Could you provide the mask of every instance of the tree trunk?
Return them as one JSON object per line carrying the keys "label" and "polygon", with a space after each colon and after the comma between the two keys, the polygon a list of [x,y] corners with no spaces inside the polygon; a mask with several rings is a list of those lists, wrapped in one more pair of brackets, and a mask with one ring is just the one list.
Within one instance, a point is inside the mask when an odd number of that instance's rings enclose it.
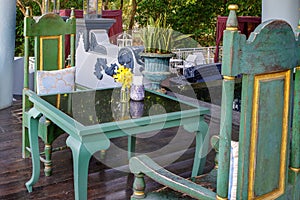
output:
{"label": "tree trunk", "polygon": [[130,16],[130,20],[128,29],[131,30],[132,30],[132,29],[134,25],[134,18],[136,13],[137,7],[137,1],[136,0],[132,0],[132,11]]}
{"label": "tree trunk", "polygon": [[120,2],[120,10],[122,10],[124,1],[122,0]]}
{"label": "tree trunk", "polygon": [[103,0],[103,4],[104,10],[108,10],[108,0]]}

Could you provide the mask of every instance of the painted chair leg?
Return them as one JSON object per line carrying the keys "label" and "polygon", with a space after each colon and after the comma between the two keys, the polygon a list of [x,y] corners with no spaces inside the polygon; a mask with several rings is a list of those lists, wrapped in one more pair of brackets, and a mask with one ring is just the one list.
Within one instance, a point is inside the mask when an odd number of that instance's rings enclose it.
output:
{"label": "painted chair leg", "polygon": [[208,125],[203,121],[201,121],[200,124],[200,130],[196,132],[196,143],[195,150],[194,161],[192,171],[192,175],[191,177],[193,178],[197,176],[202,173],[206,163],[206,158],[208,147],[209,140],[208,137],[206,137],[208,130]]}
{"label": "painted chair leg", "polygon": [[300,189],[299,191],[300,185],[300,168],[294,168],[290,167],[288,173],[289,180],[289,184],[291,184],[291,189],[289,199],[296,200],[300,199]]}
{"label": "painted chair leg", "polygon": [[105,159],[106,154],[106,150],[100,150],[100,158],[101,160]]}
{"label": "painted chair leg", "polygon": [[22,158],[26,158],[30,157],[30,152],[25,148],[29,148],[30,147],[29,143],[28,128],[23,125],[22,130]]}
{"label": "painted chair leg", "polygon": [[30,152],[25,148],[29,148],[30,147],[29,143],[28,128],[28,114],[27,109],[30,109],[30,103],[28,103],[28,97],[23,91],[22,100],[23,100],[22,103],[22,158],[26,158],[30,157]]}
{"label": "painted chair leg", "polygon": [[52,153],[52,145],[50,144],[45,144],[44,150],[45,154],[44,170],[45,176],[51,176],[52,174],[52,159],[51,161]]}
{"label": "painted chair leg", "polygon": [[134,155],[136,144],[136,137],[134,136],[128,136],[128,159],[129,159]]}
{"label": "painted chair leg", "polygon": [[38,119],[34,119],[33,117],[29,117],[28,121],[29,123],[29,140],[31,148],[32,166],[32,175],[30,180],[25,184],[28,191],[28,192],[32,192],[32,186],[38,181],[40,173],[40,161],[39,154],[38,135]]}
{"label": "painted chair leg", "polygon": [[131,199],[141,199],[145,198],[146,194],[145,196],[145,185],[144,174],[140,173],[141,174],[134,174],[135,178],[134,176],[133,191],[133,196],[132,194]]}

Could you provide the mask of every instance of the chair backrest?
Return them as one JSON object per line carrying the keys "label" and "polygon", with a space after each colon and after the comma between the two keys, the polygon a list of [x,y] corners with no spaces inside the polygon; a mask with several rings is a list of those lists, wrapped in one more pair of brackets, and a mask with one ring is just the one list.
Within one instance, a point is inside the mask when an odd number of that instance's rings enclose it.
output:
{"label": "chair backrest", "polygon": [[195,59],[196,65],[206,64],[206,61],[204,56],[202,52],[195,52],[197,53],[193,53],[193,55],[196,55],[196,61]]}
{"label": "chair backrest", "polygon": [[[48,13],[43,15],[35,21],[32,16],[29,8],[27,8],[24,23],[25,51],[24,74],[24,88],[29,88],[29,72],[30,38],[34,38],[34,58],[35,66],[34,71],[41,70],[47,71],[63,69],[66,65],[65,60],[65,39],[66,35],[70,35],[70,65],[73,66],[75,65],[75,43],[76,25],[76,21],[73,8],[70,17],[66,22],[58,15],[53,13]],[[36,72],[34,78],[34,87],[36,91]]]}
{"label": "chair backrest", "polygon": [[[173,174],[159,166],[148,157],[144,155],[131,158],[129,165],[131,172],[135,173],[135,180],[133,186],[134,193],[132,197],[137,198],[144,197],[144,174],[164,185],[198,199],[229,199],[229,189],[230,175],[236,173],[229,170],[235,164],[231,160],[235,155],[231,156],[231,149],[238,144],[231,141],[232,127],[232,105],[234,97],[235,78],[242,76],[242,92],[238,152],[232,152],[238,154],[237,178],[236,199],[287,199],[300,200],[299,190],[300,186],[300,137],[300,46],[299,35],[295,35],[289,24],[281,20],[273,20],[267,21],[258,26],[248,39],[238,31],[238,23],[236,15],[237,5],[229,5],[230,12],[224,33],[222,67],[221,68],[223,77],[220,128],[219,140],[212,136],[212,147],[217,147],[218,161],[218,170],[213,170],[209,177],[200,176],[199,178],[202,183],[212,182],[212,185],[217,184],[216,193],[205,187]],[[213,180],[217,171],[217,181]]]}
{"label": "chair backrest", "polygon": [[[238,23],[235,11],[237,6],[232,5],[224,34],[223,49],[222,72],[223,77],[222,102],[219,159],[217,194],[219,198],[227,198],[229,174],[230,145],[232,126],[232,105],[234,94],[234,80],[237,75],[242,74],[242,104],[240,121],[237,193],[237,199],[274,199],[280,197],[287,199],[288,173],[290,169],[300,169],[300,161],[299,142],[295,138],[299,138],[299,102],[299,71],[300,55],[299,42],[289,24],[280,20],[270,20],[259,25],[246,41],[246,35],[240,34],[237,29]],[[297,112],[292,120],[292,111]],[[291,130],[291,120],[293,124],[293,134]],[[295,81],[293,74],[296,68]],[[289,158],[289,152],[291,152],[291,162]]]}
{"label": "chair backrest", "polygon": [[117,37],[117,46],[121,48],[122,47],[128,46],[132,46],[133,42],[133,40],[132,35],[128,34],[128,33],[125,32],[127,31],[124,32]]}
{"label": "chair backrest", "polygon": [[196,65],[196,63],[197,55],[189,54],[185,60],[185,61],[194,65]]}

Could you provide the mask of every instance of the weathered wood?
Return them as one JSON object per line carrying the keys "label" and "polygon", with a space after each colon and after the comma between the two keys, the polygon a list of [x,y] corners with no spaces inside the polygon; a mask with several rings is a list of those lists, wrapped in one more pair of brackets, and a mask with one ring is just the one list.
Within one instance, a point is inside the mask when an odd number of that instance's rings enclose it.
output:
{"label": "weathered wood", "polygon": [[220,127],[219,156],[218,165],[219,167],[217,179],[218,184],[217,187],[218,195],[223,198],[227,196],[229,180],[230,155],[230,151],[232,128],[232,105],[234,93],[234,77],[230,78],[226,77],[223,81],[222,94],[222,99],[221,116]]}
{"label": "weathered wood", "polygon": [[[24,66],[24,81],[23,104],[23,125],[22,136],[23,134],[22,154],[23,158],[27,158],[31,154],[25,149],[29,148],[27,113],[33,104],[29,101],[29,97],[25,95],[25,91],[29,89],[29,79],[30,75],[29,70],[29,56],[34,54],[34,91],[37,89],[36,72],[38,70],[43,70],[48,71],[53,70],[57,70],[65,68],[65,36],[70,34],[71,40],[71,47],[70,64],[75,67],[75,46],[76,20],[74,14],[74,9],[72,9],[71,16],[66,22],[58,15],[52,13],[48,13],[40,17],[36,22],[33,18],[28,6],[24,20],[24,39],[25,41],[24,46],[25,55]],[[45,166],[45,174],[49,177],[52,173],[52,163],[51,159],[52,153],[52,144],[56,138],[60,136],[63,132],[46,118],[42,118],[39,123],[39,135],[45,143],[44,152],[45,154],[43,159]],[[34,52],[30,52],[29,43],[29,39],[34,39]]]}
{"label": "weathered wood", "polygon": [[[21,159],[21,150],[20,146],[22,142],[21,134],[22,130],[22,122],[20,116],[22,101],[19,100],[14,102],[12,107],[7,108],[0,111],[0,167],[0,199],[16,200],[21,199],[74,199],[72,165],[72,157],[70,149],[66,149],[53,154],[53,169],[55,172],[51,177],[45,177],[41,168],[41,177],[36,185],[35,189],[32,193],[28,193],[23,183],[30,179],[31,167],[31,159]],[[104,165],[94,157],[91,158],[89,170],[88,199],[107,199],[122,200],[129,199],[132,193],[132,189],[133,175],[110,168]],[[159,148],[171,141],[178,128],[165,129],[161,134],[154,135],[152,139],[158,142],[147,142],[149,138],[138,138],[138,142],[142,144],[137,146],[137,152],[148,152],[152,149]],[[193,159],[195,149],[195,142],[191,146],[178,160],[166,168],[183,177],[190,177],[192,169]],[[127,149],[127,137],[113,139],[113,143],[121,148]],[[153,191],[161,186],[147,178],[147,186],[146,191]],[[52,145],[59,146],[64,145],[67,135],[61,135]],[[208,172],[213,166],[213,156],[208,156],[207,165],[204,172]],[[110,160],[119,159],[119,155],[112,155],[115,153],[108,150],[105,158]],[[40,143],[40,149],[44,149],[41,141]],[[125,163],[123,169],[128,168]],[[174,144],[175,147],[181,144]]]}
{"label": "weathered wood", "polygon": [[[230,27],[224,32],[224,47],[223,65],[224,69],[221,74],[228,76],[235,76],[238,74],[243,74],[242,108],[240,128],[239,147],[238,187],[237,196],[238,199],[244,199],[257,197],[264,198],[287,198],[287,190],[288,149],[289,131],[291,115],[291,101],[292,89],[294,81],[291,75],[293,69],[299,62],[299,48],[293,32],[290,26],[285,22],[279,20],[266,22],[257,27],[247,40],[235,30]],[[226,198],[220,191],[219,196]],[[299,120],[295,119],[295,124],[299,124]],[[218,176],[223,176],[220,169]],[[226,187],[218,184],[218,188]]]}
{"label": "weathered wood", "polygon": [[215,193],[194,183],[183,178],[175,175],[171,173],[155,163],[148,157],[143,155],[137,157],[133,157],[130,161],[130,168],[131,172],[135,174],[136,178],[134,186],[134,193],[131,199],[138,199],[142,198],[146,196],[144,192],[145,184],[144,186],[143,174],[144,174],[155,180],[160,183],[166,185],[174,190],[178,190],[189,195],[189,196],[205,200],[211,199],[215,199]]}
{"label": "weathered wood", "polygon": [[300,119],[300,68],[299,65],[296,69],[295,80],[294,99],[294,106],[293,111],[294,109],[293,118],[294,119],[293,123],[292,127],[293,127],[292,131],[292,135],[293,139],[291,143],[291,167],[296,169],[300,169],[300,133],[299,135],[300,125],[299,121]]}
{"label": "weathered wood", "polygon": [[[299,137],[300,133],[299,126],[299,81],[298,74],[300,59],[300,47],[292,29],[288,23],[280,20],[273,20],[267,21],[258,26],[248,39],[238,32],[236,12],[237,6],[231,5],[226,29],[224,33],[222,70],[223,79],[222,104],[218,160],[217,192],[216,199],[228,199],[228,193],[232,121],[232,106],[234,86],[234,80],[237,75],[242,75],[242,105],[239,137],[237,187],[237,199],[300,199],[299,160]],[[212,194],[203,194],[204,188],[190,183],[165,170],[148,158],[140,156],[131,159],[130,167],[133,173],[142,173],[167,186],[198,199],[209,198]],[[296,70],[296,76],[294,80],[293,76],[294,67]],[[195,190],[201,194],[192,194]],[[291,161],[288,154],[291,150]],[[185,186],[190,186],[190,190],[186,189]],[[292,145],[290,150],[290,142]]]}

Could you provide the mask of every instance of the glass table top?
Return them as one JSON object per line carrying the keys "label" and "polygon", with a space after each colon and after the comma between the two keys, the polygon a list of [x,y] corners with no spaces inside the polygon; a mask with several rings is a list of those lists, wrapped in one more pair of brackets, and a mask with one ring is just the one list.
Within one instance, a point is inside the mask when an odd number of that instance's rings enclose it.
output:
{"label": "glass table top", "polygon": [[108,89],[92,91],[83,91],[65,94],[61,94],[42,96],[42,98],[60,110],[85,126],[117,121],[132,119],[156,115],[165,114],[187,110],[196,109],[195,107],[185,104],[168,97],[165,95],[161,95],[147,91],[145,91],[145,99],[142,101],[135,101],[131,100],[126,103],[120,103],[120,88],[115,88],[113,89]]}

